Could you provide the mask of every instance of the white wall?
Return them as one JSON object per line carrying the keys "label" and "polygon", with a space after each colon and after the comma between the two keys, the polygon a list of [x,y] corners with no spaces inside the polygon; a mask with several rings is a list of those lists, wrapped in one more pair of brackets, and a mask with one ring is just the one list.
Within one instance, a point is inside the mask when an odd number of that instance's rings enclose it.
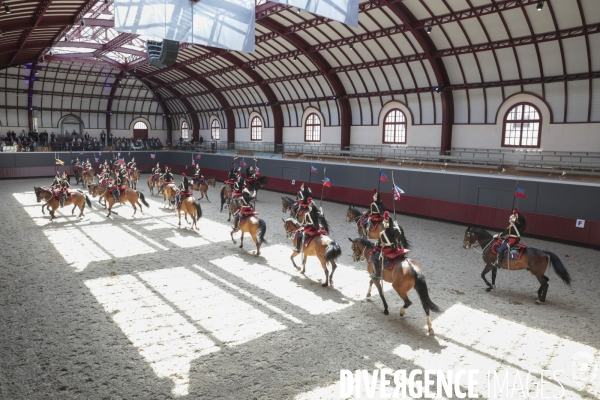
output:
{"label": "white wall", "polygon": [[540,150],[547,151],[600,151],[600,123],[553,124],[550,111],[546,103],[537,97],[530,94],[518,94],[507,99],[500,107],[494,125],[476,125],[458,124],[453,126],[453,134],[452,147],[478,148],[485,149],[502,149],[509,150],[513,148],[501,146],[504,117],[507,111],[517,103],[530,102],[538,107],[542,115],[542,122],[540,144]]}

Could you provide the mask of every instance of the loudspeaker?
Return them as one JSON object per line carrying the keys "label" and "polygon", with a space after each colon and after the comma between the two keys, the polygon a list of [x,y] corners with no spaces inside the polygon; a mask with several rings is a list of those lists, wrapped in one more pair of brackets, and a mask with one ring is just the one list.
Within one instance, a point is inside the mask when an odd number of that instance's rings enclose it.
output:
{"label": "loudspeaker", "polygon": [[165,39],[162,42],[149,40],[146,41],[146,46],[149,62],[149,64],[159,68],[163,68],[171,65],[175,63],[177,59],[179,47],[179,42]]}

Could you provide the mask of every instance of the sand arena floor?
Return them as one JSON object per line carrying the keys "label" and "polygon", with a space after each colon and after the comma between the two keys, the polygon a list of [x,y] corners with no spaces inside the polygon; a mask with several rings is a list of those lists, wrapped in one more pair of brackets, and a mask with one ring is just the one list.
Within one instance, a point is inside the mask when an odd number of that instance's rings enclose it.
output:
{"label": "sand arena floor", "polygon": [[[384,317],[382,304],[375,290],[370,300],[365,298],[369,282],[364,264],[351,261],[349,237],[357,237],[356,228],[343,222],[347,205],[322,203],[332,229],[331,235],[344,249],[331,288],[322,288],[323,273],[316,259],[308,260],[306,277],[294,269],[290,261],[291,247],[283,232],[280,193],[260,191],[257,208],[268,227],[261,257],[254,257],[254,244],[247,239],[243,250],[231,243],[226,213],[219,214],[218,187],[208,190],[212,203],[202,201],[203,213],[199,233],[178,229],[176,213],[162,208],[162,197],[150,196],[147,187],[140,185],[152,208],[133,220],[131,206],[116,207],[120,215],[107,219],[95,199],[82,221],[70,215],[70,207],[58,212],[64,216],[51,223],[35,199],[32,187],[51,183],[49,179],[0,180],[1,233],[0,292],[0,399],[159,399],[182,398],[272,399],[335,398],[341,369],[470,369],[512,371],[521,374],[540,369],[563,370],[564,399],[600,398],[600,313],[599,309],[600,251],[527,238],[525,244],[557,253],[574,279],[572,288],[565,287],[552,271],[546,306],[534,305],[538,282],[527,272],[498,272],[498,290],[488,295],[479,276],[483,266],[479,253],[462,249],[464,226],[400,215],[399,220],[413,246],[411,255],[425,271],[431,298],[444,312],[432,315],[436,337],[427,336],[425,316],[415,290],[410,293],[413,305],[402,319],[398,314],[402,303],[389,284],[384,285],[391,315]],[[546,386],[547,393],[561,394],[559,386]],[[484,381],[478,390],[485,394]]]}

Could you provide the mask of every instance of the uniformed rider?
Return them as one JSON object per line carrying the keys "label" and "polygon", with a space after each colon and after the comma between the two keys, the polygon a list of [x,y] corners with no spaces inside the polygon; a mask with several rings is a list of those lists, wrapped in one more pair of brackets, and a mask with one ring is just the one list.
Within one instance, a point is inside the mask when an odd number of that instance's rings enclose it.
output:
{"label": "uniformed rider", "polygon": [[177,209],[180,209],[181,203],[184,198],[191,196],[189,181],[185,173],[182,173],[182,181],[180,184],[179,188],[180,190],[176,197],[177,207]]}
{"label": "uniformed rider", "polygon": [[63,177],[61,178],[60,185],[60,191],[58,195],[58,199],[61,207],[64,207],[65,202],[66,198],[68,195],[70,186],[67,179],[66,178],[63,173]]}
{"label": "uniformed rider", "polygon": [[159,190],[159,194],[161,194],[166,186],[172,183],[173,183],[173,176],[169,167],[165,165],[165,172],[162,177],[163,177],[163,182]]}
{"label": "uniformed rider", "polygon": [[128,174],[130,177],[132,173],[136,171],[137,165],[135,161],[135,157],[132,157],[131,161],[127,163],[127,168]]}
{"label": "uniformed rider", "polygon": [[235,163],[232,163],[231,166],[232,166],[228,174],[228,180],[232,182],[229,184],[233,184],[236,181],[237,177],[237,171],[238,171],[235,165]]}
{"label": "uniformed rider", "polygon": [[242,192],[245,187],[245,181],[243,177],[239,171],[238,173],[237,179],[234,184],[233,191],[233,197],[240,197],[242,196]]}
{"label": "uniformed rider", "polygon": [[292,206],[292,210],[294,213],[295,218],[297,218],[298,213],[301,208],[306,209],[309,205],[308,200],[313,195],[309,186],[302,182],[300,187],[300,191],[297,194],[297,202]]}
{"label": "uniformed rider", "polygon": [[501,268],[505,252],[509,247],[514,248],[519,243],[521,235],[523,234],[526,226],[526,219],[520,214],[519,214],[517,209],[515,208],[509,218],[509,226],[500,234],[494,236],[495,238],[499,237],[505,240],[503,242],[497,249],[497,260],[493,265],[498,268]]}
{"label": "uniformed rider", "polygon": [[116,178],[113,193],[112,193],[114,197],[115,201],[115,203],[119,203],[120,199],[120,190],[124,190],[125,188],[125,184],[126,180],[125,176],[127,171],[123,168],[119,168],[119,169],[116,174]]}
{"label": "uniformed rider", "polygon": [[160,167],[160,165],[158,161],[156,165],[156,166],[152,168],[151,172],[152,174],[152,181],[157,181],[159,178],[162,171]]}
{"label": "uniformed rider", "polygon": [[196,183],[197,187],[199,188],[202,183],[204,182],[204,178],[201,174],[201,167],[197,164],[196,164],[194,172],[193,182]]}
{"label": "uniformed rider", "polygon": [[309,204],[305,218],[302,228],[298,229],[296,232],[296,246],[294,251],[301,252],[302,245],[304,235],[309,236],[313,236],[318,235],[321,229],[319,222],[319,218],[321,214],[320,211],[312,201],[312,197],[308,199]]}
{"label": "uniformed rider", "polygon": [[368,232],[371,226],[382,221],[385,210],[383,204],[381,200],[380,194],[377,189],[374,189],[373,201],[370,206],[369,215],[370,219],[367,225],[367,235],[368,237]]}
{"label": "uniformed rider", "polygon": [[383,259],[387,253],[394,251],[397,247],[395,239],[395,234],[394,225],[388,212],[385,210],[383,217],[383,221],[382,221],[384,229],[380,233],[378,240],[375,247],[371,252],[371,261],[374,266],[374,274],[369,277],[372,279],[381,279],[382,265]]}
{"label": "uniformed rider", "polygon": [[231,229],[237,230],[239,225],[240,219],[245,216],[254,215],[254,210],[252,204],[252,202],[255,198],[252,193],[247,189],[249,188],[244,187],[240,201],[240,208],[235,214],[234,221],[234,225]]}

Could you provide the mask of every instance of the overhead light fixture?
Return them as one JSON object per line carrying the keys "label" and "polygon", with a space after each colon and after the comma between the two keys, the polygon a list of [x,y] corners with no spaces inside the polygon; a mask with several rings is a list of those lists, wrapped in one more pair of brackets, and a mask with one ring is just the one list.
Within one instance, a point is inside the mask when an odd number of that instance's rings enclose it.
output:
{"label": "overhead light fixture", "polygon": [[293,61],[297,61],[298,56],[296,55],[294,55]]}
{"label": "overhead light fixture", "polygon": [[265,106],[268,106],[270,104],[267,102],[265,102]]}
{"label": "overhead light fixture", "polygon": [[545,1],[544,0],[540,0],[537,5],[536,7],[537,11],[541,11],[543,9]]}
{"label": "overhead light fixture", "polygon": [[298,6],[297,11],[298,14],[299,12],[300,14],[301,10]]}
{"label": "overhead light fixture", "polygon": [[68,40],[68,39],[65,35],[64,40],[66,43]]}
{"label": "overhead light fixture", "polygon": [[434,25],[429,25],[426,30],[427,33],[430,34],[431,34],[433,26]]}
{"label": "overhead light fixture", "polygon": [[253,70],[257,69],[256,68],[256,66],[254,65],[250,68]]}
{"label": "overhead light fixture", "polygon": [[436,88],[434,89],[436,93],[440,93],[441,92],[441,88],[440,86],[436,86],[438,87],[434,87]]}
{"label": "overhead light fixture", "polygon": [[85,26],[86,25],[84,20],[83,18],[80,22],[81,27],[82,26]]}
{"label": "overhead light fixture", "polygon": [[349,48],[352,49],[353,49],[354,43],[355,41],[354,38],[350,44]]}
{"label": "overhead light fixture", "polygon": [[4,8],[6,13],[11,13],[11,10],[8,4],[4,1],[3,2]]}

